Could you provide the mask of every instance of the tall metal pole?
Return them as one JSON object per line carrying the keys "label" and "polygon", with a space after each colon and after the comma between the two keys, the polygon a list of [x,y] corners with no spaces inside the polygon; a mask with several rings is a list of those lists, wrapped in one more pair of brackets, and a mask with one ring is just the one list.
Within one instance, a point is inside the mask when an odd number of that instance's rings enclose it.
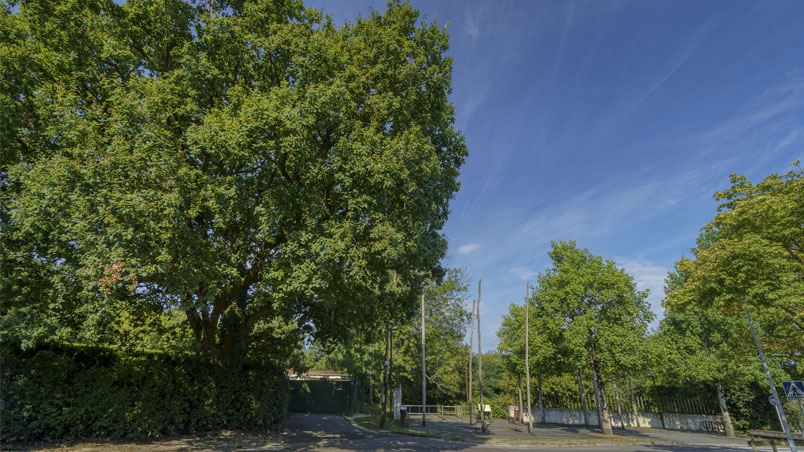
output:
{"label": "tall metal pole", "polygon": [[746,305],[742,305],[747,316],[752,333],[754,339],[770,386],[781,424],[787,438],[791,452],[798,452],[788,424],[783,410],[783,406],[779,397],[766,361],[761,343],[759,340],[749,312]]}
{"label": "tall metal pole", "polygon": [[421,335],[422,357],[422,407],[423,405],[422,414],[422,426],[426,426],[426,371],[425,348],[425,319],[424,300],[425,296],[423,287],[421,299]]}
{"label": "tall metal pole", "polygon": [[386,422],[386,412],[389,388],[388,381],[389,360],[390,350],[389,346],[390,344],[390,340],[389,336],[390,332],[390,328],[386,328],[386,349],[383,373],[382,405],[381,417],[380,422],[380,428],[385,428]]}
{"label": "tall metal pole", "polygon": [[481,292],[481,280],[479,280],[478,287],[477,312],[478,358],[479,391],[480,405],[481,431],[484,432],[486,431],[484,404],[483,403],[482,380],[482,353],[481,342],[480,319],[479,310],[480,312]]}
{"label": "tall metal pole", "polygon": [[469,415],[469,422],[470,428],[473,424],[473,393],[472,388],[473,368],[472,364],[473,352],[473,348],[474,326],[475,320],[476,300],[473,300],[472,309],[472,319],[470,325],[470,338],[469,361],[468,384]]}
{"label": "tall metal pole", "polygon": [[529,358],[529,284],[529,280],[526,284],[526,297],[525,301],[526,313],[525,325],[526,329],[525,340],[525,356],[526,378],[527,399],[528,433],[532,435],[532,417],[531,394]]}

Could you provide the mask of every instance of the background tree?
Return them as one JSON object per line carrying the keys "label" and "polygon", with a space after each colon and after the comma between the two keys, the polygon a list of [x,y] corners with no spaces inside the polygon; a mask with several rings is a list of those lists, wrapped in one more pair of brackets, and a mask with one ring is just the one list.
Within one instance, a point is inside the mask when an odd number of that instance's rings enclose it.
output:
{"label": "background tree", "polygon": [[564,345],[570,358],[578,366],[590,365],[595,372],[601,396],[601,429],[604,434],[612,434],[605,391],[605,375],[610,376],[628,364],[642,346],[647,326],[653,316],[646,301],[648,291],[638,291],[632,277],[617,267],[614,262],[594,255],[585,249],[578,249],[574,242],[553,242],[549,254],[552,260],[552,266],[538,276],[538,286],[534,289],[532,297],[536,315],[542,324],[540,328],[555,336],[555,341]]}
{"label": "background tree", "polygon": [[447,244],[439,230],[447,219],[449,201],[458,188],[457,175],[467,151],[461,135],[453,129],[454,111],[449,101],[451,66],[446,32],[438,26],[418,23],[418,13],[406,4],[390,4],[386,12],[337,27],[299,2],[240,1],[187,3],[176,0],[115,2],[101,0],[64,3],[32,0],[0,11],[0,169],[3,329],[29,338],[57,336],[77,340],[103,342],[103,331],[125,311],[136,317],[175,312],[184,315],[194,338],[208,356],[227,363],[248,345],[255,331],[279,319],[299,326],[319,340],[339,338],[389,319],[393,306],[412,306],[426,274],[437,270]]}
{"label": "background tree", "polygon": [[[678,316],[694,315],[699,321],[690,328],[702,322],[706,330],[722,335],[727,327],[728,348],[724,363],[731,372],[735,396],[730,398],[741,411],[745,425],[760,426],[776,423],[775,415],[763,404],[753,403],[759,393],[766,397],[767,383],[760,372],[759,362],[742,307],[751,308],[775,380],[801,378],[802,340],[804,333],[804,255],[802,249],[804,234],[804,173],[794,161],[795,169],[783,175],[772,174],[755,185],[742,176],[732,175],[730,189],[715,194],[716,199],[723,201],[713,221],[706,225],[690,258],[682,258],[676,265],[676,273],[670,276],[665,307]],[[786,413],[796,419],[801,414],[792,407],[785,405]]]}
{"label": "background tree", "polygon": [[761,339],[772,354],[784,355],[783,361],[800,362],[802,356],[801,339],[804,335],[804,241],[804,173],[795,161],[795,169],[783,175],[772,174],[755,185],[742,176],[731,175],[732,187],[714,195],[722,202],[714,219],[704,229],[717,238],[710,246],[698,250],[693,259],[683,258],[677,265],[678,270],[684,273],[686,280],[682,286],[668,294],[667,303],[669,307],[700,306],[714,306],[726,315],[743,315],[742,307],[743,303],[752,308],[767,334]]}
{"label": "background tree", "polygon": [[[463,341],[470,319],[467,307],[468,300],[468,279],[464,269],[448,269],[444,279],[439,283],[431,282],[425,286],[425,318],[427,349],[428,402],[446,404],[460,403],[464,401],[465,387],[465,364],[468,347]],[[381,380],[376,379],[381,375],[384,349],[384,328],[380,334],[356,333],[351,340],[328,348],[315,345],[307,354],[313,357],[310,366],[343,369],[378,388]],[[403,399],[408,402],[421,400],[421,357],[419,304],[412,311],[396,321],[393,342],[393,387],[402,386]]]}
{"label": "background tree", "polygon": [[[531,311],[529,317],[530,326],[529,330],[530,352],[529,361],[532,379],[533,397],[532,408],[540,408],[539,401],[544,399],[544,380],[549,377],[560,374],[568,370],[562,355],[562,343],[555,341],[559,334],[557,330],[549,331],[550,326],[555,327],[556,323],[548,319],[540,319],[539,315],[545,312],[534,309],[532,298],[525,301],[531,304]],[[498,350],[505,368],[511,375],[522,379],[523,389],[525,384],[525,307],[512,303],[509,307],[509,314],[503,317],[501,326],[497,333],[499,340]]]}

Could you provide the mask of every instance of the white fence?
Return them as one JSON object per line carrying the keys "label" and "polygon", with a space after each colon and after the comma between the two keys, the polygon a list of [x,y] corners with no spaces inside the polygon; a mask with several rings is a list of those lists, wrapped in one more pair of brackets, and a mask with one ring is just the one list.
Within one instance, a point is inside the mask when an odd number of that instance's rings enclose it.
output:
{"label": "white fence", "polygon": [[[468,416],[468,406],[458,405],[426,405],[425,409],[427,414],[430,414],[444,416]],[[402,407],[407,409],[407,415],[422,415],[422,405],[402,405]]]}
{"label": "white fence", "polygon": [[[663,418],[657,413],[646,412],[630,413],[623,413],[622,419],[616,412],[610,412],[610,420],[613,428],[618,428],[624,425],[626,428],[643,427],[662,428],[673,430],[705,431],[704,421],[720,422],[722,420],[717,416],[713,415],[693,414],[663,413]],[[533,410],[533,417],[534,421],[558,424],[573,425],[586,425],[595,427],[599,426],[597,410],[586,410],[586,417],[583,410],[566,408],[545,408],[542,412],[539,408]]]}

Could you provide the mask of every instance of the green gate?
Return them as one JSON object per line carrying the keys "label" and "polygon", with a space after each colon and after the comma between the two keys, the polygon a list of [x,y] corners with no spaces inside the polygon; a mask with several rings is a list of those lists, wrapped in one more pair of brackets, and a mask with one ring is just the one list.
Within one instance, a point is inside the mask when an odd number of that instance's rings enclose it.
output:
{"label": "green gate", "polygon": [[301,381],[295,380],[290,382],[290,388],[291,394],[289,412],[325,413],[330,414],[350,414],[352,409],[352,381],[331,381],[319,380]]}

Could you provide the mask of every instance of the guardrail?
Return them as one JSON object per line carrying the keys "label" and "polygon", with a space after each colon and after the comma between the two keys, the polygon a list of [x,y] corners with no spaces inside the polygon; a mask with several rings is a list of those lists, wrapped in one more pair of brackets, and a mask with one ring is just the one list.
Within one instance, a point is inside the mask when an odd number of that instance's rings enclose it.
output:
{"label": "guardrail", "polygon": [[[468,415],[468,407],[460,405],[426,405],[425,410],[426,414],[430,414],[444,416],[461,416]],[[422,415],[422,405],[403,405],[406,410],[408,415]]]}

